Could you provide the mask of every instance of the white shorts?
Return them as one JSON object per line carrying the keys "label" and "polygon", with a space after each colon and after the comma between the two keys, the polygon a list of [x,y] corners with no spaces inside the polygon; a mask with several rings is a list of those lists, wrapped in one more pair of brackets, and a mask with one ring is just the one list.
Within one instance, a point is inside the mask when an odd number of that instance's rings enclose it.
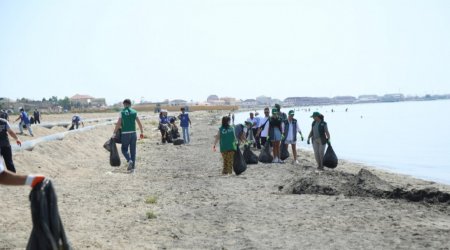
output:
{"label": "white shorts", "polygon": [[296,144],[296,141],[290,140],[285,140],[285,144]]}

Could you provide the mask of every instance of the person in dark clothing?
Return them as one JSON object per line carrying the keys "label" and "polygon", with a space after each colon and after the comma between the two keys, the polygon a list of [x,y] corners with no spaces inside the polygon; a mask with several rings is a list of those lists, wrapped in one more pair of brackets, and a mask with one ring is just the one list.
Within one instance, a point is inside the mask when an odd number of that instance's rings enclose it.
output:
{"label": "person in dark clothing", "polygon": [[13,138],[16,140],[17,145],[21,146],[21,142],[18,138],[14,131],[11,128],[7,120],[0,118],[0,154],[3,158],[6,166],[8,170],[15,173],[16,171],[13,161],[12,156],[12,151],[8,136],[8,134]]}
{"label": "person in dark clothing", "polygon": [[7,111],[5,110],[1,110],[0,113],[0,118],[2,118],[8,121],[9,121],[9,116]]}
{"label": "person in dark clothing", "polygon": [[34,124],[38,124],[39,123],[40,125],[40,119],[41,115],[40,113],[36,108],[33,113],[34,123]]}

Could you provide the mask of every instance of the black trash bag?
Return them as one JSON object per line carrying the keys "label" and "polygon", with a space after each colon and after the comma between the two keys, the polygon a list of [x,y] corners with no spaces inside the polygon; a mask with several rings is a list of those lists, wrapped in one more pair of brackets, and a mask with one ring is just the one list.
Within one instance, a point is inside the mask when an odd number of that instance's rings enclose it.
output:
{"label": "black trash bag", "polygon": [[176,145],[180,145],[184,144],[184,140],[182,139],[175,139],[174,141],[173,139],[173,144]]}
{"label": "black trash bag", "polygon": [[328,141],[328,146],[325,154],[323,158],[323,164],[325,167],[332,168],[336,168],[338,164],[338,159],[330,143]]}
{"label": "black trash bag", "polygon": [[69,128],[68,130],[71,131],[69,130],[74,130],[74,124],[72,124]]}
{"label": "black trash bag", "polygon": [[109,152],[111,152],[110,141],[112,140],[110,139],[106,141],[103,145],[104,148]]}
{"label": "black trash bag", "polygon": [[71,247],[66,235],[64,229],[59,213],[57,203],[57,197],[51,181],[46,179],[34,187],[30,193],[29,197],[31,206],[31,210],[33,226],[31,234],[26,247],[27,250],[38,250],[42,249],[59,250],[69,250]]}
{"label": "black trash bag", "polygon": [[117,149],[116,142],[115,144],[114,140],[110,140],[109,145],[110,149],[110,165],[114,167],[117,167],[121,165],[120,157]]}
{"label": "black trash bag", "polygon": [[264,148],[261,152],[258,158],[259,161],[263,163],[272,163],[273,159],[273,157],[270,152],[270,143],[271,142],[267,141],[264,146]]}
{"label": "black trash bag", "polygon": [[283,142],[285,141],[281,142],[281,148],[280,155],[280,159],[284,161],[285,160],[288,158],[289,158],[290,154],[288,150],[288,144],[286,144]]}
{"label": "black trash bag", "polygon": [[233,169],[236,175],[240,175],[242,173],[247,169],[247,165],[245,161],[241,151],[238,146],[236,151],[234,155]]}
{"label": "black trash bag", "polygon": [[251,145],[245,145],[244,147],[243,156],[247,164],[258,164],[258,156],[257,156],[251,151],[250,146]]}

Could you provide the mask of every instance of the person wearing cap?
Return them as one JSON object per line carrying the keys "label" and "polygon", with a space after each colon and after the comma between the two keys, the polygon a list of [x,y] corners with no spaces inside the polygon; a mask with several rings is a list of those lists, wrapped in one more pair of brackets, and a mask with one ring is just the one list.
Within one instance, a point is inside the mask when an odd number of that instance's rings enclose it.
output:
{"label": "person wearing cap", "polygon": [[330,140],[330,135],[328,129],[327,124],[324,120],[324,116],[318,112],[313,112],[311,118],[315,119],[312,123],[312,127],[307,140],[307,143],[310,144],[310,140],[312,137],[313,148],[315,157],[319,170],[323,170],[323,159],[325,151],[325,144]]}
{"label": "person wearing cap", "polygon": [[189,128],[192,127],[191,121],[187,112],[185,112],[185,108],[183,107],[179,110],[181,110],[181,114],[177,117],[180,121],[180,126],[182,129],[183,137],[185,145],[190,143],[190,139]]}
{"label": "person wearing cap", "polygon": [[16,142],[18,146],[21,146],[21,142],[15,133],[11,128],[7,120],[0,118],[0,154],[3,158],[5,162],[5,164],[8,170],[15,173],[16,171],[13,161],[12,155],[12,151],[8,135],[15,139]]}
{"label": "person wearing cap", "polygon": [[296,119],[294,119],[294,110],[290,110],[288,113],[288,118],[284,123],[284,133],[286,136],[286,138],[284,142],[285,145],[280,145],[283,147],[288,147],[289,144],[291,144],[293,154],[294,158],[293,163],[298,164],[296,147],[297,139],[297,133],[299,133],[303,142],[304,139],[298,123]]}
{"label": "person wearing cap", "polygon": [[124,107],[121,112],[115,127],[112,138],[114,138],[120,127],[121,129],[121,150],[128,164],[128,168],[127,169],[130,173],[134,173],[135,169],[136,153],[136,144],[137,140],[136,129],[136,123],[138,124],[140,131],[140,139],[144,139],[143,127],[139,118],[137,114],[137,111],[131,108],[131,103],[130,99],[125,99],[123,102]]}
{"label": "person wearing cap", "polygon": [[23,108],[20,108],[20,114],[19,116],[15,121],[21,120],[19,124],[19,128],[20,134],[23,134],[23,126],[27,126],[26,127],[28,131],[31,136],[34,136],[32,131],[31,126],[30,120],[27,113],[25,112]]}
{"label": "person wearing cap", "polygon": [[277,109],[273,107],[272,111],[272,115],[269,121],[269,137],[272,143],[273,147],[273,163],[283,163],[283,162],[280,158],[280,146],[284,136],[284,124],[282,119]]}
{"label": "person wearing cap", "polygon": [[274,105],[277,110],[279,114],[279,116],[282,120],[284,123],[285,119],[286,121],[288,117],[287,117],[286,113],[282,112],[281,113],[281,108],[280,104],[276,104]]}

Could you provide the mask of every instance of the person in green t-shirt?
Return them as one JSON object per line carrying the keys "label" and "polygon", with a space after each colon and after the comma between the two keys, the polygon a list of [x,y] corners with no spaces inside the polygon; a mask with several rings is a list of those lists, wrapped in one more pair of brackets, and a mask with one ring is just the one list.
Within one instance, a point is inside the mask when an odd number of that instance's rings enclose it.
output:
{"label": "person in green t-shirt", "polygon": [[137,111],[131,108],[131,103],[130,99],[125,99],[123,102],[124,108],[121,112],[117,122],[114,131],[113,136],[114,138],[120,127],[121,129],[121,149],[122,153],[126,159],[128,166],[127,170],[133,173],[135,169],[136,149],[136,143],[137,139],[136,130],[136,123],[138,124],[140,131],[140,139],[144,138],[143,132],[143,128],[139,118],[137,115]]}
{"label": "person in green t-shirt", "polygon": [[213,147],[213,151],[216,151],[216,145],[220,140],[220,151],[222,155],[223,159],[223,168],[222,173],[223,175],[232,174],[233,170],[233,162],[235,151],[237,150],[236,143],[236,138],[235,134],[234,127],[230,126],[230,117],[225,115],[222,119],[222,125],[219,129],[218,133],[215,137],[215,141]]}

